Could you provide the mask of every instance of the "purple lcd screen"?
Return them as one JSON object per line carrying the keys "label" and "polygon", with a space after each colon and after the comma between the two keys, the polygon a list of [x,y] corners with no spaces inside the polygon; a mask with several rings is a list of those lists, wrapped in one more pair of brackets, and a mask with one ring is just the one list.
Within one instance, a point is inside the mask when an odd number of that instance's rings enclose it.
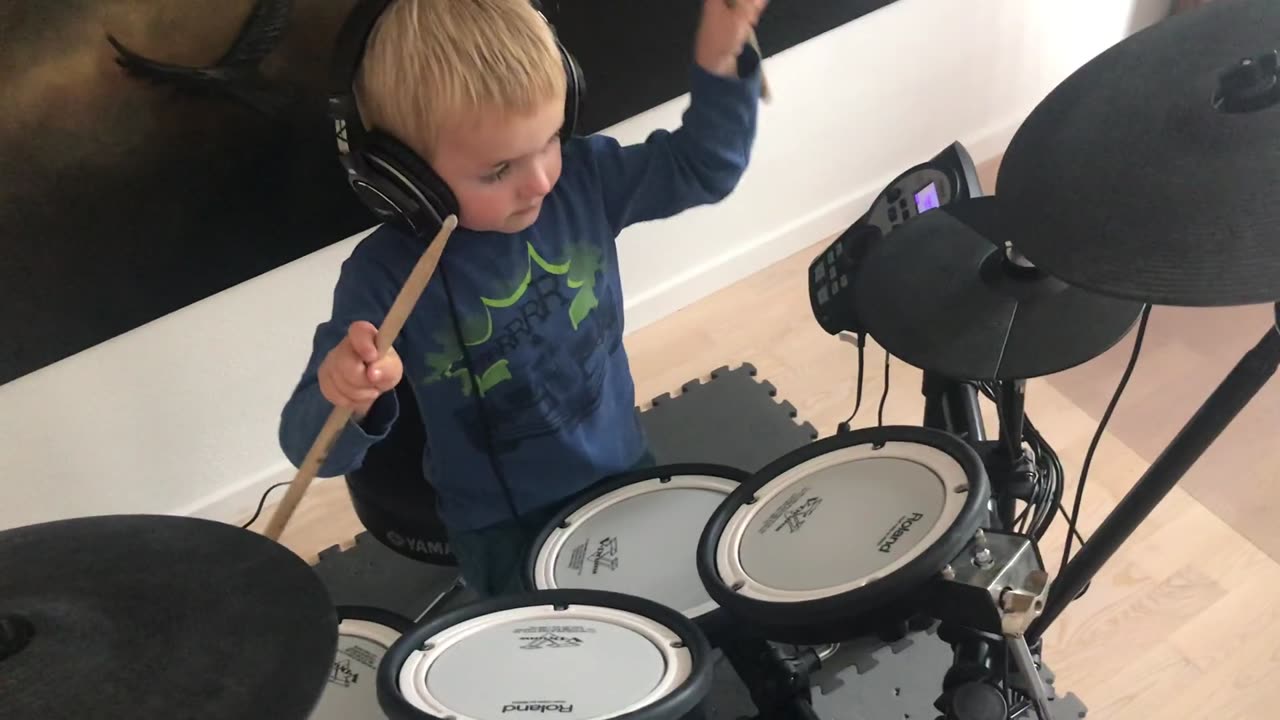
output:
{"label": "purple lcd screen", "polygon": [[918,213],[923,213],[929,210],[938,208],[940,204],[936,183],[931,183],[916,193],[915,194],[915,201]]}

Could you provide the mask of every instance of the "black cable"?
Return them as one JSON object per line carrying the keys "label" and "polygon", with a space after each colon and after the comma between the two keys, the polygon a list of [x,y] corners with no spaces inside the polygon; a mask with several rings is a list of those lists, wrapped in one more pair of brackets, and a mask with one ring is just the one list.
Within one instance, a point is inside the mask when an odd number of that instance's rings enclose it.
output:
{"label": "black cable", "polygon": [[248,529],[259,517],[264,509],[267,498],[274,490],[291,484],[291,481],[284,481],[272,485],[265,491],[261,497],[256,510],[250,520],[240,526],[243,529]]}
{"label": "black cable", "polygon": [[[1021,526],[1020,533],[1029,534],[1037,540],[1042,539],[1053,522],[1055,506],[1060,506],[1065,486],[1065,473],[1056,452],[1039,431],[1030,417],[1024,413],[1024,442],[1030,452],[1036,469],[1032,493],[1022,511],[1014,520],[1014,527]],[[993,403],[997,401],[998,390],[995,383],[981,382],[976,384],[983,396]]]}
{"label": "black cable", "polygon": [[[1041,494],[1039,487],[1043,485],[1049,485],[1047,508],[1048,515],[1045,519],[1042,527],[1032,528],[1037,540],[1041,539],[1051,525],[1054,516],[1059,515],[1070,524],[1070,518],[1063,503],[1063,498],[1065,491],[1065,473],[1058,455],[1039,433],[1028,415],[1024,419],[1025,430],[1029,443],[1034,449],[1038,446],[1040,450],[1034,450],[1038,460],[1043,456],[1044,462],[1036,462],[1041,468],[1041,475],[1038,480],[1037,499]],[[979,383],[978,387],[987,399],[995,403],[995,389],[990,383]],[[1086,541],[1076,526],[1069,526],[1069,532],[1083,545]],[[1028,506],[1015,522],[1022,522],[1026,513],[1031,512]],[[1036,499],[1031,501],[1038,505],[1045,505]]]}
{"label": "black cable", "polygon": [[889,392],[890,384],[890,354],[886,349],[885,354],[884,377],[884,385],[878,411],[878,425],[883,428],[884,422],[884,412]]}
{"label": "black cable", "polygon": [[1027,534],[1025,529],[1029,514],[1033,506],[1033,502],[1028,502],[1025,506],[1022,511],[1015,519],[1013,525],[1018,528],[1018,532],[1022,534]]}
{"label": "black cable", "polygon": [[858,333],[856,341],[857,353],[857,375],[855,408],[848,418],[837,426],[837,433],[850,432],[852,422],[859,410],[862,403],[862,399],[864,382],[864,363],[865,333]]}
{"label": "black cable", "polygon": [[1057,507],[1057,508],[1064,520],[1068,522],[1069,526],[1069,530],[1080,543],[1083,547],[1086,541],[1075,526],[1070,525],[1070,518],[1067,513],[1064,506],[1060,502]]}
{"label": "black cable", "polygon": [[[1068,521],[1070,530],[1078,526],[1079,515],[1088,474],[1094,454],[1112,414],[1135,369],[1145,334],[1152,306],[1145,305],[1142,312],[1130,359],[1110,402],[1103,415],[1092,439],[1084,460],[1074,502],[1073,511]],[[1073,536],[1069,533],[1067,537],[1059,573],[1069,562]],[[1077,596],[1077,599],[1087,591],[1089,585],[1086,585]]]}
{"label": "black cable", "polygon": [[1031,425],[1028,429],[1032,450],[1035,456],[1036,480],[1034,495],[1035,510],[1031,518],[1029,532],[1036,540],[1042,539],[1047,532],[1054,517],[1053,508],[1062,492],[1065,475],[1056,452]]}
{"label": "black cable", "polygon": [[437,268],[442,281],[456,339],[462,353],[482,427],[486,452],[491,468],[503,494],[505,503],[526,542],[532,538],[531,532],[517,509],[513,494],[498,461],[494,444],[492,426],[482,395],[480,385],[481,377],[474,363],[461,328],[461,323],[449,280],[443,262]]}
{"label": "black cable", "polygon": [[1030,532],[1037,540],[1042,539],[1052,522],[1055,504],[1059,502],[1063,491],[1065,474],[1057,454],[1030,421],[1024,417],[1025,433],[1034,456],[1036,471],[1036,483],[1033,495],[1036,508],[1032,517]]}

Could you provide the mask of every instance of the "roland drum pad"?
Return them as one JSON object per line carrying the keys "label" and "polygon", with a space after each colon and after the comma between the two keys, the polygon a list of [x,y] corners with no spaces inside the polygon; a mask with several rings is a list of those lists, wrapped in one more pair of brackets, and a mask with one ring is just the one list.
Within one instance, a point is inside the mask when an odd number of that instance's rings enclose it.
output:
{"label": "roland drum pad", "polygon": [[774,641],[804,644],[843,642],[910,618],[926,599],[929,585],[973,537],[985,520],[991,490],[979,455],[961,439],[941,431],[916,427],[881,427],[855,431],[819,441],[780,458],[735,490],[713,515],[699,540],[697,569],[710,595],[725,611]]}
{"label": "roland drum pad", "polygon": [[526,569],[527,583],[536,590],[577,588],[603,590],[643,597],[674,609],[697,621],[714,642],[721,614],[704,587],[695,568],[698,539],[714,510],[749,476],[745,471],[717,465],[682,464],[656,467],[621,476],[583,495],[550,521],[532,545]]}
{"label": "roland drum pad", "polygon": [[641,598],[592,590],[550,590],[485,600],[451,612],[419,626],[402,636],[386,655],[378,674],[378,698],[390,720],[497,720],[501,718],[554,717],[569,720],[678,720],[700,711],[711,687],[713,668],[709,643],[690,619],[673,610]]}
{"label": "roland drum pad", "polygon": [[337,610],[339,619],[338,641],[331,672],[323,694],[311,720],[351,720],[383,717],[377,700],[376,687],[377,670],[387,651],[403,633],[412,628],[413,623],[408,619],[377,608],[348,606],[339,606]]}

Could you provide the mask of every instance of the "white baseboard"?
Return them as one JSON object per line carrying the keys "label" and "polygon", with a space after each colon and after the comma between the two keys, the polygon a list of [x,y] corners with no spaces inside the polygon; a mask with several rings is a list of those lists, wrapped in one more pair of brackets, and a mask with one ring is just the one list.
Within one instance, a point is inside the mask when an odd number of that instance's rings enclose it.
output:
{"label": "white baseboard", "polygon": [[[884,178],[879,185],[861,188],[820,207],[785,225],[763,234],[733,252],[680,274],[661,284],[632,296],[626,303],[627,331],[631,332],[657,321],[846,228],[864,213],[869,204],[891,178]],[[245,522],[253,513],[264,492],[275,483],[291,481],[296,471],[283,457],[278,463],[255,477],[242,481],[179,510],[175,513],[237,524]],[[1023,116],[1019,115],[1017,121],[1004,123],[982,134],[974,141],[964,143],[979,166],[1000,155],[1007,146]],[[280,500],[273,495],[267,507]]]}
{"label": "white baseboard", "polygon": [[[277,483],[291,481],[297,472],[287,461],[282,459],[280,463],[255,477],[240,481],[174,512],[175,514],[241,525],[250,518],[266,490]],[[281,488],[269,498],[266,507],[273,505],[283,496],[285,489]]]}

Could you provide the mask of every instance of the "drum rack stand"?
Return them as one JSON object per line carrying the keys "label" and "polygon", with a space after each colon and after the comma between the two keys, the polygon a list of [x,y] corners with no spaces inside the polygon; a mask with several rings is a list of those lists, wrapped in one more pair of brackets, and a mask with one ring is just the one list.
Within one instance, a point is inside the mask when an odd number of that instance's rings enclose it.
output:
{"label": "drum rack stand", "polygon": [[[1246,352],[1164,450],[1051,582],[1042,610],[1021,634],[1026,648],[1039,648],[1044,633],[1153,511],[1235,418],[1280,369],[1280,303],[1275,303],[1274,322],[1252,348]],[[970,383],[956,382],[926,375],[922,389],[926,399],[925,425],[957,434],[979,449],[990,448],[983,429],[975,387]],[[993,515],[997,527],[1008,528],[1006,521],[1013,498],[1017,498],[1020,469],[1006,439],[1021,437],[1025,385],[1020,382],[1007,384],[998,399],[1003,434],[994,451],[983,453],[991,478],[993,493],[1011,498],[997,500]],[[957,657],[963,645],[957,645]]]}
{"label": "drum rack stand", "polygon": [[[1247,351],[1132,488],[1100,524],[1086,544],[1064,566],[1051,585],[1043,610],[1026,631],[1026,642],[1035,647],[1047,629],[1091,581],[1096,574],[1133,533],[1280,368],[1280,303],[1275,303],[1275,321],[1251,350]],[[926,372],[923,391],[926,398],[925,425],[955,433],[980,449],[989,445],[985,436],[974,385],[933,377]],[[1006,437],[1020,437],[1025,385],[1015,382],[1014,391],[999,398],[1002,422],[1009,417],[1017,431],[1002,427],[1002,446]],[[997,467],[991,476],[993,492],[1017,498],[1020,468],[1016,466]],[[996,503],[999,526],[1007,527],[1007,502]],[[986,453],[983,461],[991,461],[993,453]]]}
{"label": "drum rack stand", "polygon": [[[935,624],[927,628],[912,626],[902,638],[867,637],[841,645],[835,654],[825,658],[826,651],[743,639],[721,643],[707,720],[735,720],[744,716],[765,720],[844,720],[903,717],[930,719],[939,715],[934,705],[945,676],[964,652]],[[661,395],[639,414],[659,463],[714,462],[756,471],[780,455],[816,440],[819,434],[813,426],[797,418],[798,412],[749,364],[715,369],[707,379],[686,382],[677,393]],[[385,546],[369,533],[361,533],[352,544],[321,551],[315,568],[338,604],[374,606],[414,619],[456,580],[456,570],[414,561]],[[982,434],[976,388],[967,384],[948,384],[926,407],[944,427]],[[1054,720],[1084,718],[1086,708],[1072,693],[1053,696]],[[1039,673],[1052,692],[1054,676],[1043,664]],[[451,609],[466,597],[450,598],[441,609]],[[1043,720],[1032,712],[1018,716],[1020,720]]]}
{"label": "drum rack stand", "polygon": [[[1032,599],[1023,588],[1027,606],[1015,613],[1011,606],[1001,610],[1002,618],[993,625],[990,617],[985,624],[968,622],[978,617],[954,612],[972,600],[967,596],[946,595],[939,618],[949,614],[956,624],[943,623],[938,636],[954,649],[954,661],[945,678],[937,706],[949,720],[981,720],[1021,716],[1029,703],[1036,706],[1040,715],[1049,713],[1050,693],[1038,674],[1041,643],[1027,636],[1025,629],[1035,615],[1028,615]],[[980,408],[977,387],[973,382],[955,381],[925,371],[921,390],[925,398],[924,426],[955,435],[969,444],[980,456],[989,478],[992,494],[988,533],[1013,533],[1017,500],[1029,500],[1035,491],[1036,469],[1024,449],[1026,380],[1006,381],[997,386],[995,397],[999,420],[999,437],[994,442],[988,438]],[[1010,541],[1036,555],[1034,566],[1037,580],[1036,597],[1042,600],[1047,578],[1033,537],[1007,536],[1000,541],[1007,551]],[[1021,706],[1014,704],[1010,686],[1017,686],[1028,698]],[[995,626],[1015,623],[1016,627],[1003,632]],[[956,570],[948,565],[949,579],[955,580]],[[984,600],[973,598],[979,608]],[[986,583],[976,579],[975,586]]]}
{"label": "drum rack stand", "polygon": [[991,482],[995,504],[991,519],[997,529],[1009,529],[1015,521],[1015,500],[1029,498],[1034,488],[1035,471],[1030,460],[1022,450],[1021,445],[1025,423],[1025,380],[1010,381],[996,400],[1001,423],[999,439],[992,441],[987,436],[979,403],[978,391],[973,383],[950,380],[925,372],[921,391],[925,398],[924,425],[930,428],[944,430],[968,442],[981,456]]}

